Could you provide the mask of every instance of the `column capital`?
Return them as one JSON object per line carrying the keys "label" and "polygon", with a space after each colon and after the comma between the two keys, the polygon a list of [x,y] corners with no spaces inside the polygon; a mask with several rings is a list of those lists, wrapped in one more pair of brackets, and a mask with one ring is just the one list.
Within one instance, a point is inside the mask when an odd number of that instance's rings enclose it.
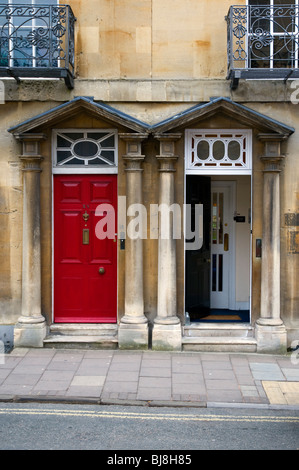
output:
{"label": "column capital", "polygon": [[42,162],[43,158],[40,153],[40,143],[48,137],[42,133],[36,134],[19,134],[14,137],[22,143],[22,153],[19,158],[24,164],[23,171],[41,171],[40,164]]}
{"label": "column capital", "polygon": [[141,154],[141,146],[142,142],[148,138],[148,134],[144,133],[145,134],[129,133],[122,133],[118,136],[126,142],[126,154],[122,156],[127,165],[126,171],[143,171],[141,168],[141,164],[146,156]]}
{"label": "column capital", "polygon": [[26,156],[22,155],[19,157],[22,162],[23,162],[23,167],[22,171],[24,172],[28,171],[35,172],[41,172],[42,170],[40,166],[41,162],[43,161],[43,157],[41,156]]}
{"label": "column capital", "polygon": [[174,163],[179,158],[175,154],[175,142],[179,140],[183,135],[180,133],[173,133],[169,134],[154,134],[155,139],[159,140],[160,144],[160,154],[156,156],[156,157],[160,164],[159,172],[175,172]]}
{"label": "column capital", "polygon": [[143,134],[139,133],[120,133],[119,135],[120,139],[124,140],[126,143],[126,156],[129,157],[137,157],[141,156],[141,146],[142,142],[148,138],[148,134],[144,133]]}
{"label": "column capital", "polygon": [[158,134],[154,134],[154,138],[158,140],[160,143],[160,154],[156,156],[158,160],[163,163],[172,161],[176,160],[178,158],[175,154],[175,142],[179,140],[182,136],[182,134],[180,133],[162,134],[156,133]]}
{"label": "column capital", "polygon": [[280,165],[286,156],[281,154],[281,142],[285,141],[289,137],[283,134],[268,134],[264,133],[257,136],[259,140],[264,143],[264,154],[260,157],[262,162],[264,163],[264,172],[280,172]]}
{"label": "column capital", "polygon": [[174,163],[177,161],[178,157],[174,155],[169,155],[171,156],[165,155],[157,155],[156,157],[160,164],[159,172],[176,172],[176,170],[174,167]]}

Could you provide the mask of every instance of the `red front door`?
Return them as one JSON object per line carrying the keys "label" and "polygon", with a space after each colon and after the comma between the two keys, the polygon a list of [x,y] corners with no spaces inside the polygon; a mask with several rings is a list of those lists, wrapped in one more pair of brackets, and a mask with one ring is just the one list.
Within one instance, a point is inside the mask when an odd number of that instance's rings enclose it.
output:
{"label": "red front door", "polygon": [[100,223],[105,226],[103,217],[107,217],[107,210],[99,211],[99,205],[104,204],[108,207],[115,208],[111,211],[116,228],[117,186],[117,175],[54,175],[54,321],[66,323],[116,323],[117,307],[117,248],[116,237],[105,238],[96,236],[96,225]]}

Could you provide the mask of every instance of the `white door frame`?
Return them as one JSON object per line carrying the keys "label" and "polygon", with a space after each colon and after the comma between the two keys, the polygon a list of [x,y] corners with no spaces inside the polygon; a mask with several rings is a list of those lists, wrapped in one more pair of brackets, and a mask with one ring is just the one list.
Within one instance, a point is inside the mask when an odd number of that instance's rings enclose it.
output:
{"label": "white door frame", "polygon": [[[252,156],[252,129],[206,129],[197,128],[195,129],[185,129],[185,146],[184,169],[184,202],[186,202],[186,179],[187,175],[200,175],[212,177],[216,175],[222,177],[231,176],[233,178],[238,175],[250,175],[251,179],[251,189],[250,198],[251,202],[250,223],[250,259],[249,306],[250,321],[251,320],[252,298],[252,264],[253,260],[252,245],[252,207],[253,193]],[[235,164],[225,167],[220,168],[218,160],[215,168],[208,167],[205,165],[198,167],[196,161],[196,154],[194,146],[197,142],[192,138],[199,133],[203,133],[199,138],[203,138],[208,134],[213,134],[218,133],[220,141],[226,134],[229,139],[233,132],[242,135],[246,140],[245,152],[246,154],[244,168],[237,168]],[[230,309],[237,310],[236,295],[236,272],[234,269],[234,281],[231,286],[230,295]],[[232,223],[233,231],[234,254],[230,261],[235,263],[236,259],[235,228],[235,223]],[[184,248],[184,279],[186,279],[186,248]],[[230,197],[234,197],[235,204],[232,206],[236,208],[236,184]],[[211,153],[208,161],[213,161],[213,157]],[[184,306],[185,304],[185,291],[186,287],[184,283]],[[186,217],[184,222],[186,224]],[[226,181],[224,179],[222,183]]]}

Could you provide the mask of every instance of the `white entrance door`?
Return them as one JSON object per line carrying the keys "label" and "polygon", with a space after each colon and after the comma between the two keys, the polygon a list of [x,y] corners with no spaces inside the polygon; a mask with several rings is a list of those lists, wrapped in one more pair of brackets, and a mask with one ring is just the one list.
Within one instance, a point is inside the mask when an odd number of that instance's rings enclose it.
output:
{"label": "white entrance door", "polygon": [[211,266],[210,293],[210,309],[229,309],[231,304],[233,287],[235,283],[235,268],[233,260],[234,250],[233,222],[234,210],[232,201],[233,189],[233,182],[212,182],[211,189]]}

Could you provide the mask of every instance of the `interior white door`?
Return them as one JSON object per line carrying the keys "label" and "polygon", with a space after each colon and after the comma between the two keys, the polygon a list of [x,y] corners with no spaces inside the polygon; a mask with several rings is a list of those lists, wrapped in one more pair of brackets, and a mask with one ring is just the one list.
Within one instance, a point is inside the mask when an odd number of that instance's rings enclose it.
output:
{"label": "interior white door", "polygon": [[232,231],[233,227],[233,210],[231,200],[232,188],[229,182],[224,183],[216,182],[212,182],[211,191],[211,271],[210,294],[210,309],[229,309],[230,304],[231,284],[234,279],[234,267],[232,262],[233,246],[233,235]]}

